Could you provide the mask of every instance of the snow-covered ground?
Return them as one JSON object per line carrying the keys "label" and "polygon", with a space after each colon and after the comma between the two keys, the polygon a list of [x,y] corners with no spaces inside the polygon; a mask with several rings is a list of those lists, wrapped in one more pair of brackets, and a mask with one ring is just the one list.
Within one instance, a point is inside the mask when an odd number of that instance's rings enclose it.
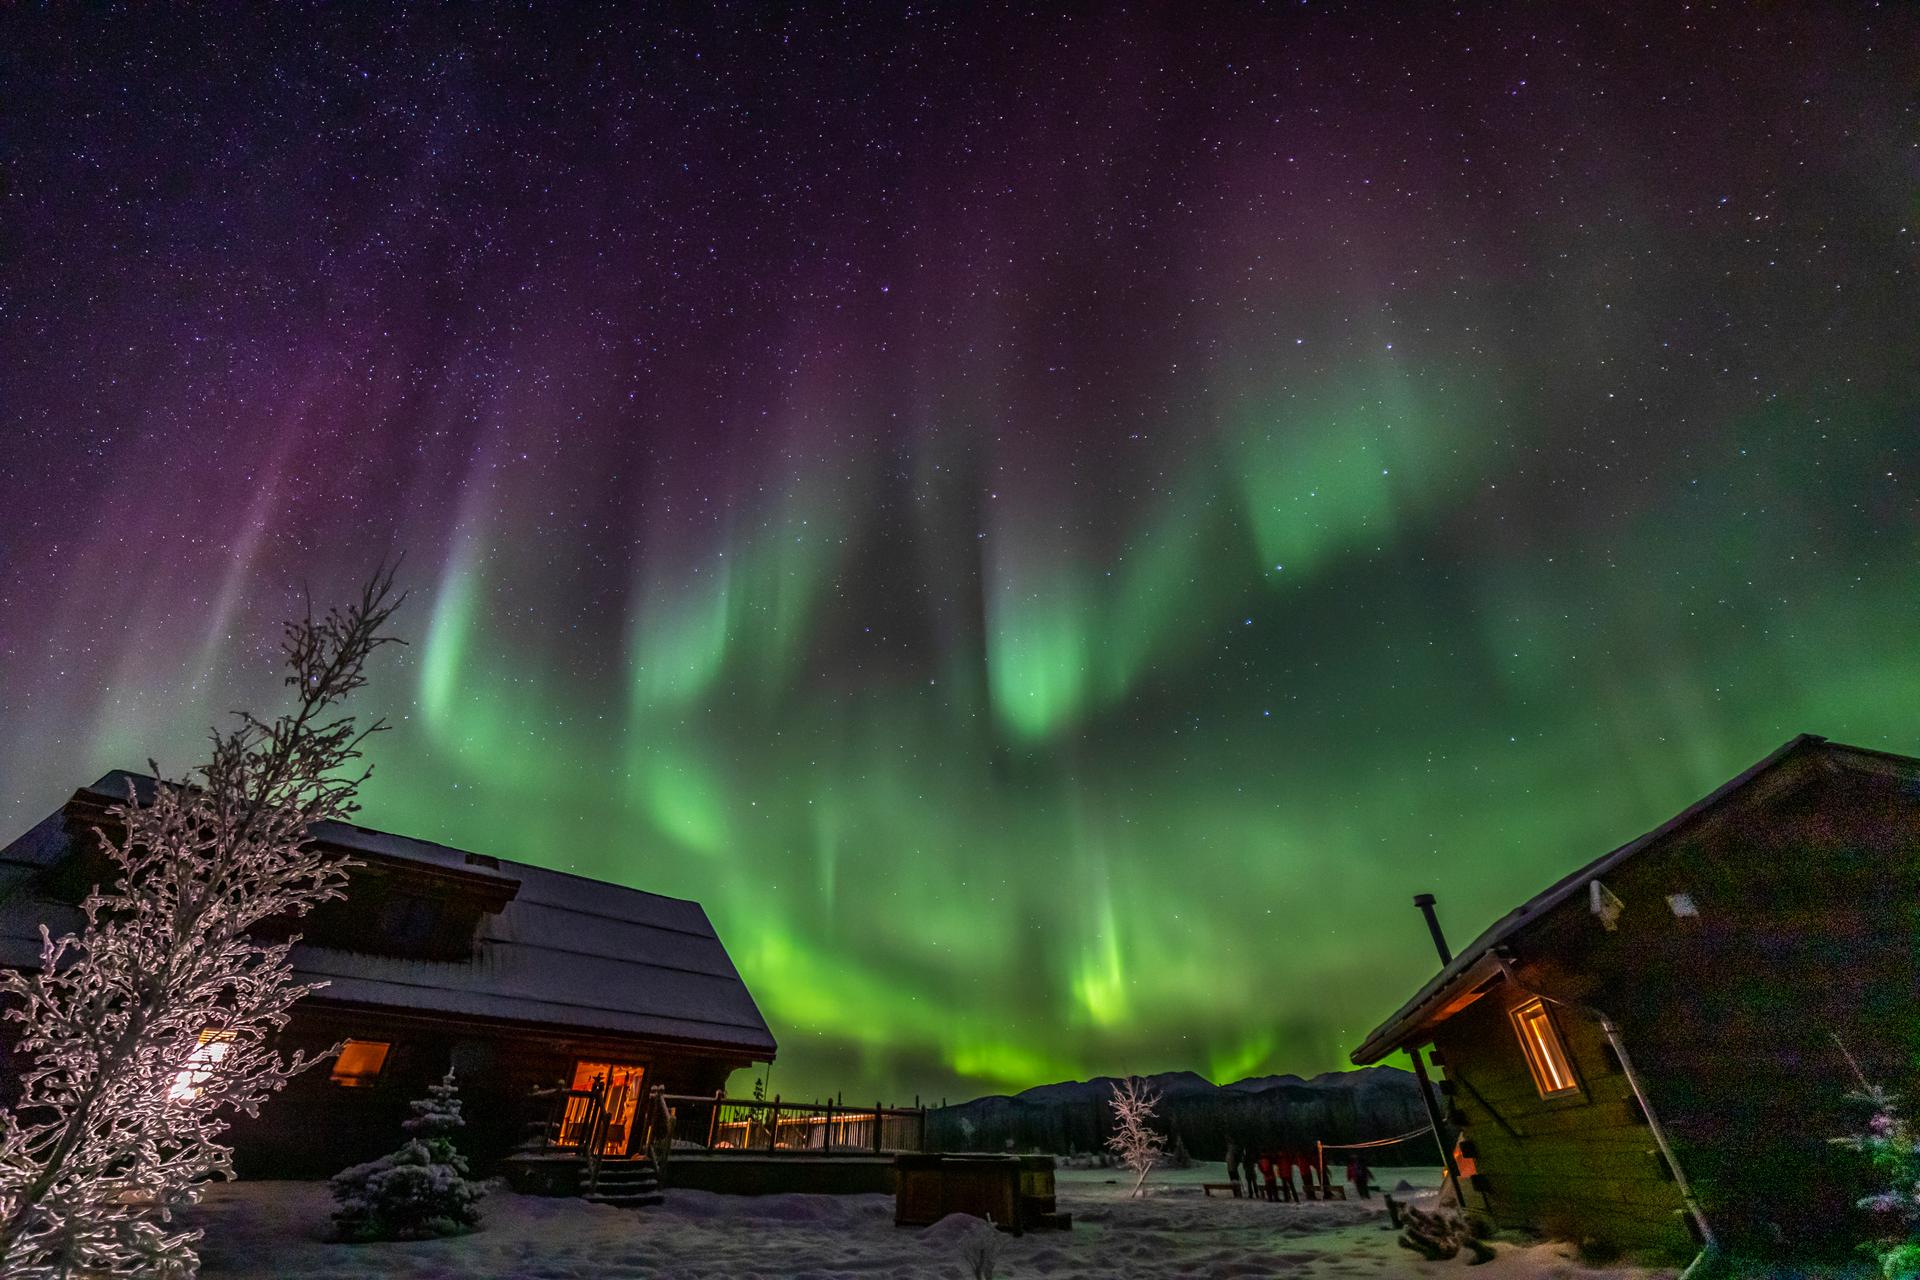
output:
{"label": "snow-covered ground", "polygon": [[[326,1238],[331,1204],[325,1184],[256,1182],[216,1186],[190,1219],[206,1228],[204,1276],[297,1280],[418,1280],[704,1278],[948,1277],[971,1280],[960,1249],[984,1224],[956,1216],[922,1230],[894,1227],[892,1197],[784,1195],[754,1198],[672,1190],[660,1208],[632,1211],[498,1192],[483,1203],[485,1230],[450,1241],[345,1246]],[[1155,1175],[1146,1199],[1127,1198],[1131,1177],[1108,1170],[1060,1171],[1059,1207],[1073,1215],[1073,1229],[1001,1238],[996,1275],[1002,1279],[1105,1280],[1114,1277],[1339,1277],[1468,1275],[1463,1262],[1429,1263],[1397,1245],[1381,1200],[1277,1205],[1201,1194],[1201,1181],[1225,1181],[1220,1164]],[[1501,1246],[1495,1260],[1470,1272],[1474,1280],[1639,1280],[1659,1273],[1579,1267],[1565,1246]],[[1382,1170],[1382,1182],[1432,1182],[1426,1171]]]}

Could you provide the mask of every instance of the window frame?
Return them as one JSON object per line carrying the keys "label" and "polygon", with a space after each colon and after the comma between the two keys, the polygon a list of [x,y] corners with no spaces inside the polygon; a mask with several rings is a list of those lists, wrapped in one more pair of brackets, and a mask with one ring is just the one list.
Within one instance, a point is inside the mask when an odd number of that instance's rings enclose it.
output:
{"label": "window frame", "polygon": [[[341,1042],[341,1053],[335,1056],[329,1075],[329,1082],[341,1088],[371,1088],[379,1082],[392,1055],[394,1047],[393,1041],[347,1038]],[[348,1047],[357,1045],[378,1046],[380,1053],[372,1069],[367,1072],[359,1072],[343,1076],[340,1065]]]}
{"label": "window frame", "polygon": [[237,1034],[229,1028],[210,1027],[202,1029],[196,1038],[195,1046],[181,1068],[176,1072],[167,1092],[166,1100],[170,1105],[196,1101],[206,1083],[217,1073],[218,1067],[237,1041]]}
{"label": "window frame", "polygon": [[[1581,1095],[1584,1089],[1570,1051],[1550,1007],[1543,998],[1536,996],[1509,1010],[1509,1020],[1518,1040],[1538,1094],[1543,1100],[1555,1100]],[[1543,1034],[1535,1035],[1535,1027],[1543,1029]],[[1564,1084],[1555,1085],[1555,1079],[1564,1079]]]}

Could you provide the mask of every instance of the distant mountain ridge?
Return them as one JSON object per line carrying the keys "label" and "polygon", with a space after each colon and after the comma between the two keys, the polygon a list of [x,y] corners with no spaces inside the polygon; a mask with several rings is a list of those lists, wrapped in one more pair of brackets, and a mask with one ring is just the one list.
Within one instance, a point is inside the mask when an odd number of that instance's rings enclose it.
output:
{"label": "distant mountain ridge", "polygon": [[[1168,1134],[1197,1159],[1221,1159],[1228,1142],[1258,1147],[1370,1141],[1426,1129],[1427,1119],[1414,1076],[1394,1068],[1376,1067],[1353,1071],[1321,1073],[1310,1079],[1290,1074],[1253,1077],[1218,1086],[1192,1071],[1173,1071],[1143,1077],[1162,1098],[1161,1117]],[[1044,1084],[1010,1095],[992,1095],[933,1110],[928,1117],[928,1146],[943,1150],[1036,1150],[1062,1153],[1100,1150],[1110,1130],[1110,1098],[1121,1081],[1113,1076]],[[1404,1162],[1439,1158],[1431,1138],[1422,1136],[1391,1150]]]}
{"label": "distant mountain ridge", "polygon": [[[1151,1088],[1166,1097],[1227,1091],[1251,1094],[1285,1086],[1365,1088],[1384,1075],[1392,1081],[1389,1087],[1400,1088],[1413,1081],[1410,1074],[1393,1068],[1375,1067],[1352,1071],[1323,1072],[1309,1079],[1293,1074],[1285,1074],[1251,1077],[1223,1085],[1217,1085],[1191,1070],[1168,1072],[1141,1077]],[[1046,1102],[1095,1096],[1106,1098],[1121,1081],[1115,1077],[1096,1077],[1088,1081],[1069,1081],[1036,1086],[1010,1096],[1011,1100],[1025,1102]],[[1010,1095],[987,1095],[986,1097],[1006,1097]]]}

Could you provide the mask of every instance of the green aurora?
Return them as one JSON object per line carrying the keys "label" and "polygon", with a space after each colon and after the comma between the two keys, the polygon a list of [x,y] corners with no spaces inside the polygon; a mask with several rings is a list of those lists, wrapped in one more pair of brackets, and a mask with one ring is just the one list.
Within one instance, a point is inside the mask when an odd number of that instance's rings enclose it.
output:
{"label": "green aurora", "polygon": [[[1354,72],[1311,13],[1243,33],[1257,56],[1157,29],[1149,68],[1132,18],[1099,35],[1019,25],[992,75],[951,50],[905,79],[880,55],[921,37],[886,25],[805,50],[741,32],[728,71],[663,63],[647,103],[600,101],[592,78],[535,93],[401,34],[374,89],[316,63],[292,90],[235,70],[234,146],[166,105],[184,66],[121,73],[80,59],[22,124],[21,236],[1,296],[23,337],[2,338],[12,502],[0,521],[0,816],[10,837],[109,766],[190,766],[206,723],[272,697],[274,620],[402,550],[412,596],[364,709],[390,717],[362,818],[371,825],[701,901],[781,1041],[775,1093],[955,1097],[1101,1073],[1196,1069],[1215,1079],[1331,1069],[1434,968],[1411,894],[1432,890],[1456,944],[1565,871],[1658,823],[1798,731],[1904,752],[1920,748],[1920,332],[1906,35],[1838,43],[1829,63],[1693,77],[1701,51],[1535,16],[1560,34],[1523,59],[1492,14],[1448,24],[1375,13],[1375,56]],[[93,186],[61,114],[80,100],[135,114],[88,136],[154,139],[112,162],[174,166],[147,185]],[[423,105],[337,138],[245,101],[321,91],[343,113],[362,94]],[[783,98],[782,59],[819,56],[847,92]],[[711,75],[770,109],[753,119],[696,112]],[[1753,17],[1783,42],[1830,19],[1784,12]]]}
{"label": "green aurora", "polygon": [[[1305,418],[1249,410],[1203,471],[1232,483],[1143,518],[1126,553],[1101,562],[1048,532],[1009,530],[1013,556],[984,558],[985,626],[927,673],[844,682],[796,679],[837,578],[841,534],[798,484],[739,547],[635,608],[624,703],[524,661],[530,640],[475,609],[499,587],[462,567],[438,583],[417,664],[417,719],[387,751],[369,809],[386,825],[703,900],[783,1040],[780,1084],[791,1090],[1015,1089],[1051,1078],[1194,1067],[1221,1081],[1263,1071],[1328,1069],[1432,967],[1409,893],[1433,888],[1457,931],[1481,925],[1561,871],[1659,822],[1799,728],[1911,748],[1920,675],[1913,637],[1909,547],[1853,558],[1837,581],[1816,524],[1872,466],[1871,448],[1831,450],[1832,493],[1748,459],[1791,443],[1803,415],[1764,412],[1650,509],[1452,570],[1436,569],[1431,539],[1480,500],[1463,474],[1475,400],[1408,395],[1399,379],[1384,393],[1363,381],[1313,397]],[[1292,457],[1274,458],[1283,420]]]}

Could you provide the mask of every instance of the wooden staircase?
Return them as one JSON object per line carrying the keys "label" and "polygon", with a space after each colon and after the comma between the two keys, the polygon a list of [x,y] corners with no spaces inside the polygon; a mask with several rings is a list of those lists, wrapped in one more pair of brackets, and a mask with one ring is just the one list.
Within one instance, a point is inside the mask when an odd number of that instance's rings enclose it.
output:
{"label": "wooden staircase", "polygon": [[663,1198],[659,1185],[657,1168],[651,1156],[640,1156],[631,1158],[605,1158],[598,1163],[597,1176],[590,1187],[582,1190],[581,1197],[589,1202],[623,1208],[641,1208],[662,1204]]}
{"label": "wooden staircase", "polygon": [[[540,1089],[531,1095],[541,1114],[529,1119],[521,1145],[505,1160],[508,1181],[523,1194],[579,1197],[593,1203],[623,1208],[651,1207],[663,1203],[658,1164],[648,1145],[655,1132],[652,1121],[655,1110],[661,1111],[667,1126],[657,1130],[662,1135],[670,1134],[671,1114],[664,1112],[657,1090],[650,1092],[641,1135],[634,1138],[634,1155],[606,1155],[611,1111],[604,1077],[595,1077],[588,1089]],[[670,1138],[653,1147],[663,1155],[670,1147]]]}

